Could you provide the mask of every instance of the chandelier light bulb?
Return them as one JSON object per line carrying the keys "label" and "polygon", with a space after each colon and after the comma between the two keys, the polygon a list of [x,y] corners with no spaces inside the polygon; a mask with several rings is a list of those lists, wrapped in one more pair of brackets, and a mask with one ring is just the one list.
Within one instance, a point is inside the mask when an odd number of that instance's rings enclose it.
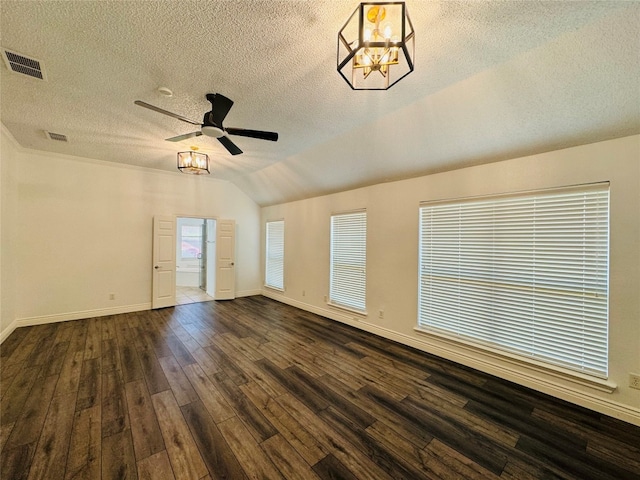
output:
{"label": "chandelier light bulb", "polygon": [[387,40],[391,39],[392,35],[392,28],[390,24],[388,22],[384,27],[384,38]]}

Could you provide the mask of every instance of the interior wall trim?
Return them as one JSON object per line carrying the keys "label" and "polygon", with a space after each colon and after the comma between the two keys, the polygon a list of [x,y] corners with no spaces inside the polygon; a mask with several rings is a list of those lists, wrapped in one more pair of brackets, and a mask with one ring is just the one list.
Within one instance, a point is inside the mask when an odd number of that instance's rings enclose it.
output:
{"label": "interior wall trim", "polygon": [[349,325],[379,336],[481,371],[569,402],[624,421],[635,425],[640,426],[640,408],[632,407],[562,383],[530,369],[509,365],[486,356],[481,357],[474,351],[465,352],[465,348],[458,348],[454,350],[443,345],[438,344],[387,329],[329,309],[322,308],[292,299],[273,291],[264,289],[262,294],[266,297]]}
{"label": "interior wall trim", "polygon": [[0,333],[0,344],[2,344],[17,327],[18,329],[18,324],[17,320],[14,320],[3,330]]}
{"label": "interior wall trim", "polygon": [[[502,361],[501,365],[506,364],[526,369],[543,375],[547,375],[585,387],[611,394],[617,389],[617,384],[608,380],[589,376],[576,371],[548,366],[544,363],[533,360],[526,360],[513,354],[489,347],[484,347],[439,333],[432,333],[417,327],[413,329],[417,335],[416,339],[424,339],[422,343],[439,348],[443,348],[459,354],[456,350],[462,348],[465,356],[475,360],[479,356],[493,359],[492,365]],[[414,337],[406,336],[413,341]],[[396,333],[390,330],[391,334]]]}
{"label": "interior wall trim", "polygon": [[258,295],[262,295],[262,290],[260,289],[254,289],[250,290],[247,290],[236,292],[236,298],[243,297],[253,296]]}
{"label": "interior wall trim", "polygon": [[[551,375],[539,371],[534,367],[525,366],[518,362],[508,362],[502,356],[496,357],[485,353],[481,358],[475,349],[461,348],[453,351],[444,344],[429,342],[367,323],[367,331],[432,354],[470,367],[495,376],[533,389],[598,412],[603,413],[635,425],[640,426],[640,408],[635,408],[597,395],[559,382],[559,376]],[[581,382],[568,377],[562,377],[563,381],[594,389],[594,385]],[[599,388],[595,390],[611,393],[611,390]]]}
{"label": "interior wall trim", "polygon": [[[21,327],[83,319],[141,311],[147,310],[151,310],[151,302],[107,308],[87,310],[81,311],[39,316],[20,318],[15,320],[6,328],[0,332],[0,344],[4,342],[15,329]],[[243,297],[263,294],[260,289],[253,289],[244,291],[236,292],[236,297]]]}
{"label": "interior wall trim", "polygon": [[63,313],[57,314],[29,317],[17,319],[14,323],[16,323],[16,328],[26,326],[30,326],[74,320],[85,319],[97,317],[127,313],[151,309],[151,302],[106,308]]}
{"label": "interior wall trim", "polygon": [[362,328],[358,319],[358,314],[354,313],[349,316],[343,308],[333,308],[328,304],[326,305],[330,308],[324,308],[289,298],[278,292],[271,289],[262,289],[262,295],[272,299],[301,309],[313,313],[335,320],[345,323],[358,328]]}

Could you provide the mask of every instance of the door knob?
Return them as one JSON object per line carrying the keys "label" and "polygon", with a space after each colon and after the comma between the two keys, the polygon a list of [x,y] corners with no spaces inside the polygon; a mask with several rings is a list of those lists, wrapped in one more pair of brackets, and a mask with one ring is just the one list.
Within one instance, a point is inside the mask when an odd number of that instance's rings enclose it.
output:
{"label": "door knob", "polygon": [[155,268],[153,269],[158,269],[161,267],[157,265],[153,267]]}

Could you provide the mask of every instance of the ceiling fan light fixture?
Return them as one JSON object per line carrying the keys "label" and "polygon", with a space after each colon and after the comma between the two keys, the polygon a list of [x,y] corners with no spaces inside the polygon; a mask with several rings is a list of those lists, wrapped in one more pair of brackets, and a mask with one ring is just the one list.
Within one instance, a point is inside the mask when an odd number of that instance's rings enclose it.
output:
{"label": "ceiling fan light fixture", "polygon": [[178,152],[177,157],[177,168],[183,173],[193,174],[197,175],[210,174],[210,163],[209,156],[206,154],[198,152],[194,150],[189,150],[191,151]]}
{"label": "ceiling fan light fixture", "polygon": [[386,90],[413,71],[415,51],[415,33],[404,2],[363,2],[355,10],[338,34],[337,70],[353,90]]}
{"label": "ceiling fan light fixture", "polygon": [[213,126],[203,125],[201,128],[201,132],[203,135],[215,138],[219,138],[223,136],[224,134],[224,130],[220,128]]}

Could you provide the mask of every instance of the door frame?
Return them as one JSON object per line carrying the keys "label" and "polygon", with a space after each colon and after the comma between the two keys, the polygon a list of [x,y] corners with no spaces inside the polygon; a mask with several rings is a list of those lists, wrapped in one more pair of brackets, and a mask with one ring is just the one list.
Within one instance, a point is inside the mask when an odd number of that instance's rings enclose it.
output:
{"label": "door frame", "polygon": [[[157,214],[152,217],[153,219],[160,218],[168,219],[169,217],[173,217],[175,241],[177,242],[178,235],[177,228],[178,218],[190,218],[206,220],[212,220],[216,221],[216,229],[220,218],[216,216],[206,216],[190,214],[189,215],[181,214],[171,214],[163,215]],[[176,296],[175,291],[176,286],[175,273],[174,269],[174,278],[173,285],[174,292],[173,297],[174,301],[174,305],[164,305],[156,307],[153,306],[153,300],[154,294],[152,294],[152,309],[159,308],[163,308],[167,306],[176,306],[175,300]],[[177,248],[173,247],[174,264],[174,268],[177,262]],[[155,292],[155,278],[152,272],[152,291]],[[152,269],[154,268],[153,261],[152,262]],[[155,235],[152,235],[152,240]],[[156,247],[152,247],[152,249]]]}
{"label": "door frame", "polygon": [[[212,220],[216,222],[216,229],[217,227],[217,222],[219,221],[219,217],[215,216],[190,215],[175,214],[176,228],[176,240],[178,235],[177,230],[177,223],[179,218],[187,218],[203,220],[205,225],[207,220]],[[205,289],[205,291],[208,295],[213,297],[214,296],[210,294]],[[177,257],[176,259],[176,263],[178,261]],[[215,257],[214,255],[214,259],[215,261]],[[207,265],[207,269],[208,271],[208,267]]]}
{"label": "door frame", "polygon": [[[207,221],[215,221],[217,226],[218,219],[217,217],[207,216],[189,215],[185,215],[175,214],[176,230],[176,241],[178,236],[178,232],[177,228],[179,219],[187,219],[204,220],[203,224],[206,229]],[[177,245],[176,248],[176,265],[180,260],[177,255]],[[206,268],[208,269],[208,265]],[[200,271],[199,274],[200,276]]]}

